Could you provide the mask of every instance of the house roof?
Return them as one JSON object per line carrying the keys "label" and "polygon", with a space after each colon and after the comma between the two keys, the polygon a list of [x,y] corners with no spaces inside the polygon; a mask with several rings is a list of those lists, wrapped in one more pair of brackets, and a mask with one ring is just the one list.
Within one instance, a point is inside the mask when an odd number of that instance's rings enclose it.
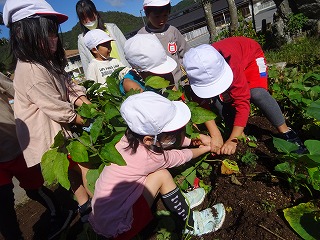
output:
{"label": "house roof", "polygon": [[[201,5],[202,4],[195,4],[193,5],[188,7],[178,12],[173,13],[170,17],[168,21],[168,23],[178,28],[184,25],[198,20],[204,18],[204,11]],[[224,11],[228,10],[228,5],[227,1],[223,0],[217,0],[212,3],[212,11],[213,15],[216,15],[223,12]],[[236,5],[239,6],[244,5],[242,4],[246,4],[249,2],[246,0],[235,0]]]}
{"label": "house roof", "polygon": [[75,50],[65,50],[66,57],[69,58],[74,56],[79,55],[79,51],[77,49]]}

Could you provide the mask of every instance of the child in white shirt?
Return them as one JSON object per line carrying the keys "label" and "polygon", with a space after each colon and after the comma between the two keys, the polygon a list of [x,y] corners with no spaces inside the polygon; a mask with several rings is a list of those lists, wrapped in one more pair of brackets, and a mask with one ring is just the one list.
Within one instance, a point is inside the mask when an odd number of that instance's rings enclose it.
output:
{"label": "child in white shirt", "polygon": [[106,78],[112,74],[114,70],[120,67],[124,67],[124,65],[117,59],[109,57],[112,50],[111,45],[112,38],[104,31],[100,29],[95,29],[88,31],[84,37],[84,42],[86,46],[90,51],[94,57],[89,64],[87,72],[87,80],[92,80],[98,83],[106,84]]}

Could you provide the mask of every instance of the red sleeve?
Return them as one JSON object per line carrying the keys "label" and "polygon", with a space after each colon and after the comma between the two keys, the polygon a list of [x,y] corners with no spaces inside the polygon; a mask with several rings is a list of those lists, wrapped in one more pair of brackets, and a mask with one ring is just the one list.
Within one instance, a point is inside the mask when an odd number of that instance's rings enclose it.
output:
{"label": "red sleeve", "polygon": [[241,70],[239,65],[232,64],[232,60],[231,59],[231,63],[229,63],[234,75],[233,83],[231,85],[229,89],[230,96],[232,97],[234,101],[233,100],[232,106],[235,107],[236,112],[234,122],[234,126],[236,126],[245,127],[247,123],[250,112],[250,91],[248,83],[243,70],[242,68]]}

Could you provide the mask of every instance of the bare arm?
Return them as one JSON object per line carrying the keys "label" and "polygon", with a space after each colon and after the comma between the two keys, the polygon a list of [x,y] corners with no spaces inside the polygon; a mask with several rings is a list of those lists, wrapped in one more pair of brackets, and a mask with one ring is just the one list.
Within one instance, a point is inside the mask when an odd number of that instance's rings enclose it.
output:
{"label": "bare arm", "polygon": [[221,148],[223,145],[223,139],[219,129],[218,128],[214,120],[210,120],[210,121],[205,122],[205,124],[208,130],[211,137],[211,152],[218,153],[216,154],[221,154]]}
{"label": "bare arm", "polygon": [[243,133],[244,127],[236,126],[234,126],[231,134],[229,138],[224,144],[221,149],[221,153],[224,154],[229,154],[227,155],[233,154],[235,153],[237,145],[237,139],[238,137],[243,135]]}

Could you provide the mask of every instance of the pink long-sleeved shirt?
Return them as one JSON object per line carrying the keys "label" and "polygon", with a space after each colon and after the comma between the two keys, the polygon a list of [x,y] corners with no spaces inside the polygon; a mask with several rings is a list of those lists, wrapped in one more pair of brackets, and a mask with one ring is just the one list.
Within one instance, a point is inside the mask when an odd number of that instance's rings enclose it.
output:
{"label": "pink long-sleeved shirt", "polygon": [[[156,154],[148,150],[141,144],[139,145],[136,153],[132,155],[130,150],[124,149],[129,145],[125,136],[116,144],[116,148],[125,160],[127,164],[126,166],[121,166],[114,164],[105,167],[96,182],[94,196],[92,200],[93,211],[89,219],[92,226],[97,233],[107,237],[114,237],[129,230],[133,221],[132,206],[141,195],[143,191],[145,182],[148,175],[158,170],[178,166],[192,159],[193,155],[191,149],[175,150],[171,150],[165,151],[165,159],[163,154]],[[186,138],[182,146],[190,145],[191,140]]]}

